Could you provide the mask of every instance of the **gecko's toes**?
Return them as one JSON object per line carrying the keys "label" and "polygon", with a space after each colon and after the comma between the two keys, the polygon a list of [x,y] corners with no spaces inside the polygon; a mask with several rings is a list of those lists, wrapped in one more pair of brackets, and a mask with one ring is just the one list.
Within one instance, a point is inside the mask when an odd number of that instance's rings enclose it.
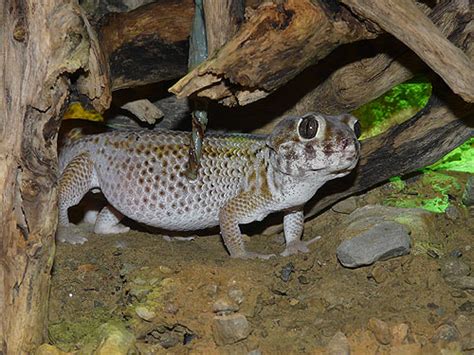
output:
{"label": "gecko's toes", "polygon": [[273,257],[277,257],[276,256],[275,254],[262,254],[254,252],[246,252],[243,254],[232,256],[236,258],[247,259],[258,259],[267,260]]}
{"label": "gecko's toes", "polygon": [[66,226],[58,226],[56,236],[56,240],[65,243],[73,244],[73,245],[85,243],[88,239],[85,235],[86,232],[81,229],[73,224],[70,224]]}
{"label": "gecko's toes", "polygon": [[310,251],[308,247],[308,246],[321,238],[322,237],[318,236],[308,241],[304,241],[300,240],[294,241],[288,244],[287,245],[285,249],[280,255],[285,257],[288,256],[299,253],[307,253]]}
{"label": "gecko's toes", "polygon": [[110,225],[96,224],[94,230],[95,234],[115,234],[126,233],[130,231],[130,228],[119,223],[120,224]]}

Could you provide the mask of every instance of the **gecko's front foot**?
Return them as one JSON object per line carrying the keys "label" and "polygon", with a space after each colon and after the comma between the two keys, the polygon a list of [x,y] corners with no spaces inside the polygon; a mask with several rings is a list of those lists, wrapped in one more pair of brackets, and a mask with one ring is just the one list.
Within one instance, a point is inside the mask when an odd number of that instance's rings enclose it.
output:
{"label": "gecko's front foot", "polygon": [[322,237],[318,236],[308,241],[296,240],[289,243],[287,245],[285,249],[280,255],[283,256],[288,256],[299,253],[307,253],[311,250],[307,247]]}
{"label": "gecko's front foot", "polygon": [[56,240],[65,243],[73,244],[74,245],[79,244],[83,244],[89,239],[85,235],[86,232],[82,230],[82,229],[71,223],[67,225],[58,225],[56,236]]}
{"label": "gecko's front foot", "polygon": [[246,251],[247,252],[236,254],[238,255],[232,255],[230,256],[234,258],[247,259],[258,259],[267,260],[273,257],[277,257],[276,256],[275,254],[262,254],[254,252],[250,252]]}
{"label": "gecko's front foot", "polygon": [[130,228],[119,223],[119,224],[112,225],[96,224],[94,230],[95,234],[117,234],[126,233],[130,231]]}

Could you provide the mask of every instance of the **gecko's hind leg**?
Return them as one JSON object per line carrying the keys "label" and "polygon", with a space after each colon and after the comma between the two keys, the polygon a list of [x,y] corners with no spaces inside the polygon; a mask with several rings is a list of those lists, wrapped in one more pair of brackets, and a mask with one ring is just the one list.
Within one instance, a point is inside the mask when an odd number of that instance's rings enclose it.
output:
{"label": "gecko's hind leg", "polygon": [[120,224],[121,219],[122,221],[123,215],[110,205],[104,207],[98,215],[95,223],[94,232],[98,234],[116,234],[129,232],[130,228]]}
{"label": "gecko's hind leg", "polygon": [[69,208],[78,204],[87,192],[94,187],[95,181],[95,172],[92,161],[86,152],[77,156],[71,160],[64,170],[59,181],[59,222],[58,231],[56,237],[58,241],[74,244],[81,244],[88,240],[83,232],[79,232],[79,229],[70,223],[68,213]]}

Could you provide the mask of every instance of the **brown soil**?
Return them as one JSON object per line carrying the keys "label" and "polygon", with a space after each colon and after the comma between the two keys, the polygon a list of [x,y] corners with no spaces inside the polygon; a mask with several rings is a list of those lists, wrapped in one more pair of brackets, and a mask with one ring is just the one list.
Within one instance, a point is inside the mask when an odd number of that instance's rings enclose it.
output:
{"label": "brown soil", "polygon": [[[79,246],[58,243],[51,290],[49,333],[50,342],[67,351],[77,350],[89,342],[96,327],[111,319],[122,322],[137,336],[137,349],[143,353],[247,353],[256,349],[265,354],[312,353],[324,352],[329,341],[339,330],[346,335],[353,354],[388,353],[439,353],[441,348],[459,350],[466,341],[461,334],[451,340],[435,342],[433,338],[441,324],[453,324],[461,317],[474,325],[474,291],[457,289],[446,283],[440,271],[440,264],[454,251],[462,254],[459,259],[474,268],[474,211],[461,206],[459,193],[453,200],[459,210],[459,216],[453,220],[442,214],[435,214],[436,230],[431,241],[443,251],[412,254],[357,269],[348,269],[341,266],[335,255],[336,248],[343,239],[344,222],[348,215],[329,210],[307,223],[304,239],[320,234],[323,238],[311,246],[311,253],[289,257],[277,257],[267,261],[253,260],[234,260],[229,257],[218,235],[199,237],[192,241],[166,241],[159,235],[133,231],[124,235],[99,236],[89,233],[89,242]],[[228,304],[232,312],[243,314],[250,323],[251,333],[246,339],[230,345],[216,345],[214,327],[216,302]],[[264,253],[279,253],[284,249],[283,238],[281,234],[274,236],[253,235],[246,242],[248,249]],[[382,344],[367,327],[371,317],[386,322],[392,335],[403,323],[409,327],[408,334],[398,342],[393,334],[388,344]],[[388,184],[356,198],[358,206],[383,202],[389,194],[393,198],[394,192]],[[139,307],[151,313],[139,318]],[[292,270],[288,280],[284,280],[287,270]]]}

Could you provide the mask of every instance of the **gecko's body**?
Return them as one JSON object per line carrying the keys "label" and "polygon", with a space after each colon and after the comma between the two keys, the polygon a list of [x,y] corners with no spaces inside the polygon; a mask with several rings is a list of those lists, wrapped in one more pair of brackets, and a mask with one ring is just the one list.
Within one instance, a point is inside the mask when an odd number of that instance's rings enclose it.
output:
{"label": "gecko's body", "polygon": [[129,230],[119,224],[122,215],[151,226],[177,231],[194,230],[220,225],[225,245],[233,257],[253,257],[259,254],[246,252],[238,225],[262,219],[272,212],[285,210],[284,229],[287,245],[286,254],[307,250],[306,244],[300,240],[303,228],[303,206],[326,181],[345,175],[356,165],[359,155],[359,144],[353,130],[355,119],[351,116],[331,117],[313,114],[284,119],[269,136],[225,134],[208,135],[204,138],[202,159],[197,179],[193,181],[188,179],[185,174],[188,158],[190,134],[185,132],[163,131],[116,131],[82,138],[63,148],[60,157],[59,225],[69,225],[68,208],[78,203],[89,190],[99,187],[111,206],[103,208],[96,220],[95,233],[115,233]]}

